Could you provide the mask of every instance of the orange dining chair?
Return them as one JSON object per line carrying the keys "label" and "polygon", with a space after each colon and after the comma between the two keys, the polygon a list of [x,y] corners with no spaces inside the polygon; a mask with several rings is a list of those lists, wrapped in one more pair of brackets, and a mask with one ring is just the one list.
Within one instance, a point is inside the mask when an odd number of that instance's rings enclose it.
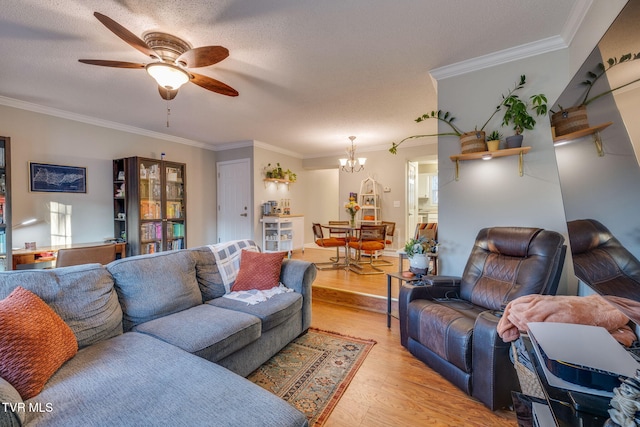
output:
{"label": "orange dining chair", "polygon": [[343,266],[338,264],[340,257],[340,249],[341,247],[346,249],[346,240],[333,237],[324,237],[323,226],[318,223],[313,223],[312,225],[314,236],[314,242],[319,246],[323,248],[336,248],[336,258],[330,258],[329,262],[314,263],[319,270],[337,269]]}
{"label": "orange dining chair", "polygon": [[[350,238],[350,232],[349,232],[343,228],[332,228],[331,225],[338,226],[349,226],[349,220],[334,220],[332,221],[328,221],[329,229],[329,237],[335,238],[341,241],[345,249],[346,253],[346,242],[347,238]],[[331,258],[332,261],[339,262],[339,251],[336,257]]]}
{"label": "orange dining chair", "polygon": [[437,233],[438,223],[417,223],[414,235],[416,239],[422,236],[427,237],[425,238],[430,238],[437,241]]}
{"label": "orange dining chair", "polygon": [[[386,228],[386,232],[385,247],[393,244],[393,237],[395,233],[395,229],[396,223],[388,221],[381,221],[381,225],[384,225]],[[382,251],[375,251],[373,252],[365,251],[365,254],[374,257],[376,264],[381,265],[394,265],[394,263],[390,261],[383,259],[377,258],[382,255]]]}
{"label": "orange dining chair", "polygon": [[386,231],[387,227],[384,225],[374,225],[362,224],[358,231],[358,240],[348,241],[348,246],[356,251],[356,257],[355,262],[350,264],[350,270],[358,274],[380,274],[385,272],[377,266],[382,263],[379,261],[375,261],[374,256],[370,256],[369,265],[371,269],[366,271],[362,262],[362,256],[363,252],[368,252],[372,254],[378,251],[384,250],[386,243]]}

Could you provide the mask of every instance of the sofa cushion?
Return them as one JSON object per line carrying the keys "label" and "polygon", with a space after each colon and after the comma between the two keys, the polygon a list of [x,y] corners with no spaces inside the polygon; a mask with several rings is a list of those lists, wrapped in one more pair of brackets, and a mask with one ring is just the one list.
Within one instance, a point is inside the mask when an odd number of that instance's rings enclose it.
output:
{"label": "sofa cushion", "polygon": [[68,326],[73,330],[80,348],[117,335],[122,334],[122,311],[113,284],[113,278],[105,268],[98,264],[87,264],[46,270],[29,270],[4,272],[0,273],[0,298],[6,298],[16,287],[20,286],[36,294],[63,319]]}
{"label": "sofa cushion", "polygon": [[255,305],[249,305],[244,302],[233,300],[226,298],[219,298],[209,301],[208,304],[218,307],[224,308],[249,314],[260,318],[262,325],[262,332],[267,331],[279,325],[301,310],[303,299],[299,293],[295,292],[289,292],[275,295],[267,300]]}
{"label": "sofa cushion", "polygon": [[133,327],[134,332],[141,332],[176,346],[190,353],[197,355],[213,362],[217,361],[242,348],[260,337],[261,331],[260,318],[244,313],[220,308],[204,304],[186,310],[146,322]]}
{"label": "sofa cushion", "polygon": [[254,290],[266,290],[278,286],[282,263],[284,257],[287,252],[278,252],[266,253],[254,252],[243,250],[241,253],[239,270],[231,291]]}
{"label": "sofa cushion", "polygon": [[240,260],[240,251],[244,249],[252,250],[258,252],[259,248],[253,240],[236,240],[234,241],[199,247],[190,249],[196,261],[196,271],[198,283],[203,297],[203,302],[211,299],[220,297],[230,291],[231,286],[235,280]]}
{"label": "sofa cushion", "polygon": [[76,354],[78,347],[74,333],[54,311],[35,294],[18,286],[9,296],[0,302],[0,376],[9,382],[18,392],[22,399],[26,400],[38,394],[48,380],[62,364]]}
{"label": "sofa cushion", "polygon": [[139,324],[170,314],[178,312],[202,303],[202,299],[196,278],[195,267],[195,261],[189,251],[170,251],[124,258],[108,264],[107,268],[114,278],[116,291],[124,314],[123,326],[126,331]]}
{"label": "sofa cushion", "polygon": [[229,427],[262,426],[303,427],[307,422],[305,416],[282,399],[224,368],[147,335],[131,332],[83,349],[54,375],[41,393],[26,403],[44,408],[53,407],[53,411],[28,411],[25,425],[68,426],[225,426]]}

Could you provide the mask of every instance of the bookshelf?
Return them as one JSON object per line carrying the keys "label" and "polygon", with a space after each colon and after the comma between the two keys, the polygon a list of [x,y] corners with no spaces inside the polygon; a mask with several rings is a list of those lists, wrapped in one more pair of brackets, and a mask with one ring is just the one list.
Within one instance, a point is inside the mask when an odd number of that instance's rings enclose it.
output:
{"label": "bookshelf", "polygon": [[130,157],[113,160],[114,188],[114,237],[127,242],[127,256],[186,248],[186,164],[140,157]]}

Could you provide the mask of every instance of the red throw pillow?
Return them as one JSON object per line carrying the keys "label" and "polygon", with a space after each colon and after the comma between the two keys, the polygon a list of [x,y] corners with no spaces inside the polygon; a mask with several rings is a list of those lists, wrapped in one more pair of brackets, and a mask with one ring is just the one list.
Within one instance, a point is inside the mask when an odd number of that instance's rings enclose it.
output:
{"label": "red throw pillow", "polygon": [[0,376],[10,383],[19,393],[24,401],[39,394],[48,380],[64,363],[75,355],[78,349],[77,340],[72,330],[46,303],[33,293],[21,287],[16,287],[8,297],[0,301]]}
{"label": "red throw pillow", "polygon": [[266,290],[278,286],[282,262],[286,252],[263,253],[243,250],[241,254],[239,271],[236,280],[231,290],[233,291],[248,290]]}

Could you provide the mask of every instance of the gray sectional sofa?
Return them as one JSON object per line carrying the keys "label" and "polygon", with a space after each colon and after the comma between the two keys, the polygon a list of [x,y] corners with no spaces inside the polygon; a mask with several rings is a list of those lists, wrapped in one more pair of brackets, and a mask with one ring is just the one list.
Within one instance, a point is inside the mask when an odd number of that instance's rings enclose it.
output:
{"label": "gray sectional sofa", "polygon": [[0,272],[0,299],[5,298],[18,285],[40,296],[70,327],[78,340],[78,353],[64,364],[47,382],[42,392],[25,402],[8,382],[0,377],[0,426],[260,426],[307,426],[306,417],[287,403],[244,378],[292,340],[308,329],[311,319],[311,285],[317,273],[314,264],[298,260],[283,260],[280,282],[296,292],[281,293],[255,306],[221,297],[225,292],[211,247],[193,249],[124,258],[104,266],[91,264],[47,270]]}

